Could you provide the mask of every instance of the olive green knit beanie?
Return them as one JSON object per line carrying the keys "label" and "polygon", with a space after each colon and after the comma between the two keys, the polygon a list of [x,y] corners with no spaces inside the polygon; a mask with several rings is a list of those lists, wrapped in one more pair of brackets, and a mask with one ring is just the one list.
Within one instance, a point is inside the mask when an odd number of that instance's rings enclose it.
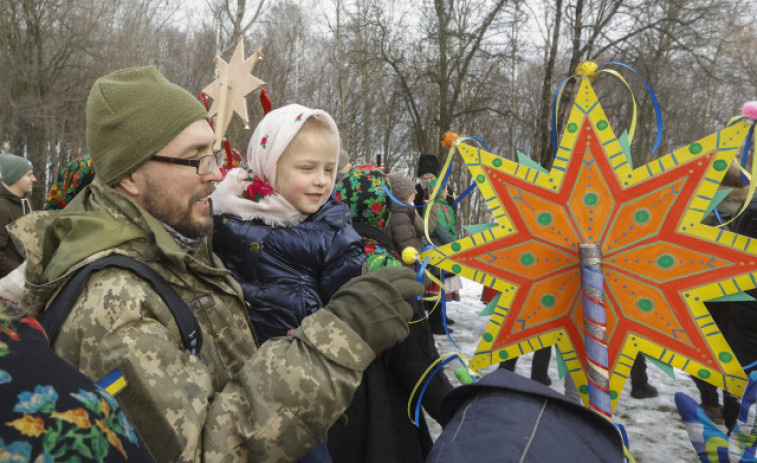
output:
{"label": "olive green knit beanie", "polygon": [[171,83],[153,66],[124,69],[100,78],[94,83],[87,102],[86,123],[86,133],[88,148],[98,176],[107,185],[113,186],[155,154],[191,123],[209,116],[204,107],[195,97],[181,87]]}

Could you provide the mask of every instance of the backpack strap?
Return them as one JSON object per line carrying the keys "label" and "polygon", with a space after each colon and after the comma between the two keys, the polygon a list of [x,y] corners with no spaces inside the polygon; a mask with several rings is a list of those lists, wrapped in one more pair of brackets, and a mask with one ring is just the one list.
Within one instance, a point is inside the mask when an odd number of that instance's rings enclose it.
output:
{"label": "backpack strap", "polygon": [[179,329],[184,347],[193,355],[198,356],[202,345],[202,333],[198,322],[192,310],[176,293],[169,283],[154,270],[146,265],[132,258],[118,254],[112,254],[95,261],[81,268],[68,281],[50,304],[40,318],[40,322],[47,333],[51,344],[55,338],[60,327],[68,316],[74,302],[87,284],[92,273],[108,267],[115,267],[130,270],[143,279],[150,282],[155,290],[165,302],[172,314]]}

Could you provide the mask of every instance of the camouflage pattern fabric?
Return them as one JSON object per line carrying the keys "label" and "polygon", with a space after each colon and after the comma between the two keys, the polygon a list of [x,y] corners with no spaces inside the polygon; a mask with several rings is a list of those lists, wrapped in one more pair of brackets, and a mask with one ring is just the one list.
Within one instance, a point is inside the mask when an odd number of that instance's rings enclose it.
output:
{"label": "camouflage pattern fabric", "polygon": [[206,244],[189,254],[183,252],[158,221],[132,202],[95,178],[89,189],[78,195],[63,212],[41,212],[30,214],[14,224],[12,232],[25,243],[28,255],[26,292],[21,306],[38,316],[74,270],[110,253],[126,254],[150,266],[166,279],[195,313],[203,331],[203,344],[199,359],[183,350],[180,336],[170,311],[149,283],[127,270],[109,269],[94,273],[60,330],[53,347],[59,355],[96,381],[118,366],[124,373],[128,386],[117,397],[156,460],[187,462],[295,462],[315,445],[347,407],[367,365],[375,358],[375,353],[347,324],[325,309],[307,318],[291,337],[272,339],[258,349],[249,323],[240,288]]}

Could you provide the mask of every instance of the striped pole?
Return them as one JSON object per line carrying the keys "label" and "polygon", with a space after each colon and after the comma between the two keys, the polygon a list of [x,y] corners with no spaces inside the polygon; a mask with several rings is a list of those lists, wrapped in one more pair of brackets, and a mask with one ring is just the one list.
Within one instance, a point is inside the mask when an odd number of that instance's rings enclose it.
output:
{"label": "striped pole", "polygon": [[601,250],[598,243],[579,243],[579,250],[584,329],[584,338],[587,357],[587,368],[588,390],[590,407],[608,418],[612,417],[609,384],[608,359],[606,323],[606,314],[604,304],[604,291]]}

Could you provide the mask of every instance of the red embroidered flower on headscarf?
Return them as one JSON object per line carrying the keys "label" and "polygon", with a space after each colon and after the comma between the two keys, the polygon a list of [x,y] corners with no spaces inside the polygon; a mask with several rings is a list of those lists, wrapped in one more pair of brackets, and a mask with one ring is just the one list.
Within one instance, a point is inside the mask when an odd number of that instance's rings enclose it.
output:
{"label": "red embroidered flower on headscarf", "polygon": [[275,192],[269,185],[257,176],[255,176],[250,179],[250,183],[245,190],[245,196],[250,199],[256,202],[260,201],[263,198],[271,194],[274,194]]}

